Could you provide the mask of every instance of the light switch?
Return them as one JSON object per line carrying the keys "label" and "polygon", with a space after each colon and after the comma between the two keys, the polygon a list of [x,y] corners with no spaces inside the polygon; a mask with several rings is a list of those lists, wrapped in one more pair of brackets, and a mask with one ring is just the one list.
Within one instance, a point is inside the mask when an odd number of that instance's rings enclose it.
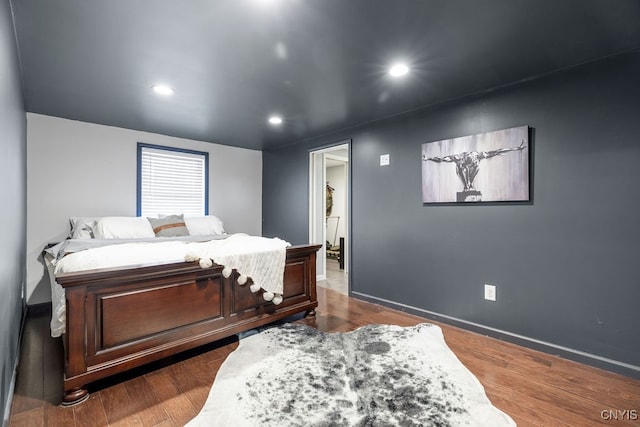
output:
{"label": "light switch", "polygon": [[485,284],[484,287],[484,296],[485,300],[492,301],[496,301],[496,287],[495,285]]}
{"label": "light switch", "polygon": [[384,166],[389,165],[390,161],[390,156],[389,154],[385,154],[380,156],[380,166]]}

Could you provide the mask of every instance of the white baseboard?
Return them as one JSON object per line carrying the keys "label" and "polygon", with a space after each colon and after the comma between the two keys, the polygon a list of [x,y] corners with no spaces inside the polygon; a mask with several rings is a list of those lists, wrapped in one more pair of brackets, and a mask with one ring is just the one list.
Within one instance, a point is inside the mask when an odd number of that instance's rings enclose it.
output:
{"label": "white baseboard", "polygon": [[317,281],[322,281],[326,280],[326,275],[317,275],[316,280]]}
{"label": "white baseboard", "polygon": [[352,291],[352,296],[371,302],[377,302],[385,306],[418,315],[426,315],[434,319],[478,332],[513,343],[545,352],[549,354],[558,355],[568,359],[636,378],[640,378],[640,366],[635,365],[596,355],[582,351],[521,335],[484,325],[400,303],[358,292]]}

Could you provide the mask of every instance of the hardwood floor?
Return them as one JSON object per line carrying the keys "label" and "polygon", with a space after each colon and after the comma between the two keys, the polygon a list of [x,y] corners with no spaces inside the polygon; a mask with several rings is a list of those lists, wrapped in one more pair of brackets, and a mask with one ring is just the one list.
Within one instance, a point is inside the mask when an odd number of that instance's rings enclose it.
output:
{"label": "hardwood floor", "polygon": [[[226,356],[237,347],[237,339],[231,338],[173,358],[91,385],[89,401],[72,407],[59,407],[62,389],[62,342],[49,336],[48,317],[40,315],[27,318],[17,381],[11,409],[10,426],[181,426],[196,415],[204,404],[216,373]],[[440,323],[448,345],[465,365],[479,378],[493,404],[509,414],[519,426],[543,426],[640,425],[640,381],[610,373]],[[316,318],[303,319],[299,316],[289,320],[308,324],[327,332],[348,331],[366,324],[387,323],[408,326],[427,321],[423,318],[354,299],[330,289],[318,287],[320,304]]]}

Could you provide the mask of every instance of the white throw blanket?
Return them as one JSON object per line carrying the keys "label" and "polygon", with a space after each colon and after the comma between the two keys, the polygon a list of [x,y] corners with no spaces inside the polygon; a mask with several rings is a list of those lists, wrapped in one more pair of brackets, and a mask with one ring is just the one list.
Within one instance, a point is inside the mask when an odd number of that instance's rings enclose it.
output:
{"label": "white throw blanket", "polygon": [[192,251],[186,255],[185,260],[190,261],[199,260],[201,268],[208,268],[214,263],[224,266],[223,275],[228,278],[234,269],[239,273],[238,284],[244,285],[250,277],[253,282],[250,291],[255,292],[264,289],[263,298],[278,305],[282,302],[283,284],[283,276],[286,259],[286,247],[291,244],[278,238],[269,239],[243,234],[235,234],[226,239],[194,244],[191,245]]}

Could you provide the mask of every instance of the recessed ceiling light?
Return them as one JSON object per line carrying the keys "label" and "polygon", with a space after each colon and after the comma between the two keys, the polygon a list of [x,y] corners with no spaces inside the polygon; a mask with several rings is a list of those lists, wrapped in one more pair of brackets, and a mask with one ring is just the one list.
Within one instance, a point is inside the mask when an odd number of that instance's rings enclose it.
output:
{"label": "recessed ceiling light", "polygon": [[408,73],[409,69],[407,65],[402,63],[397,63],[392,66],[389,70],[389,74],[394,77],[397,77],[405,75]]}
{"label": "recessed ceiling light", "polygon": [[153,85],[152,88],[156,93],[163,95],[170,95],[174,94],[174,90],[171,88],[167,86],[163,85]]}
{"label": "recessed ceiling light", "polygon": [[276,115],[269,117],[268,122],[273,125],[277,125],[281,124],[283,120],[282,119],[280,116],[274,116]]}

